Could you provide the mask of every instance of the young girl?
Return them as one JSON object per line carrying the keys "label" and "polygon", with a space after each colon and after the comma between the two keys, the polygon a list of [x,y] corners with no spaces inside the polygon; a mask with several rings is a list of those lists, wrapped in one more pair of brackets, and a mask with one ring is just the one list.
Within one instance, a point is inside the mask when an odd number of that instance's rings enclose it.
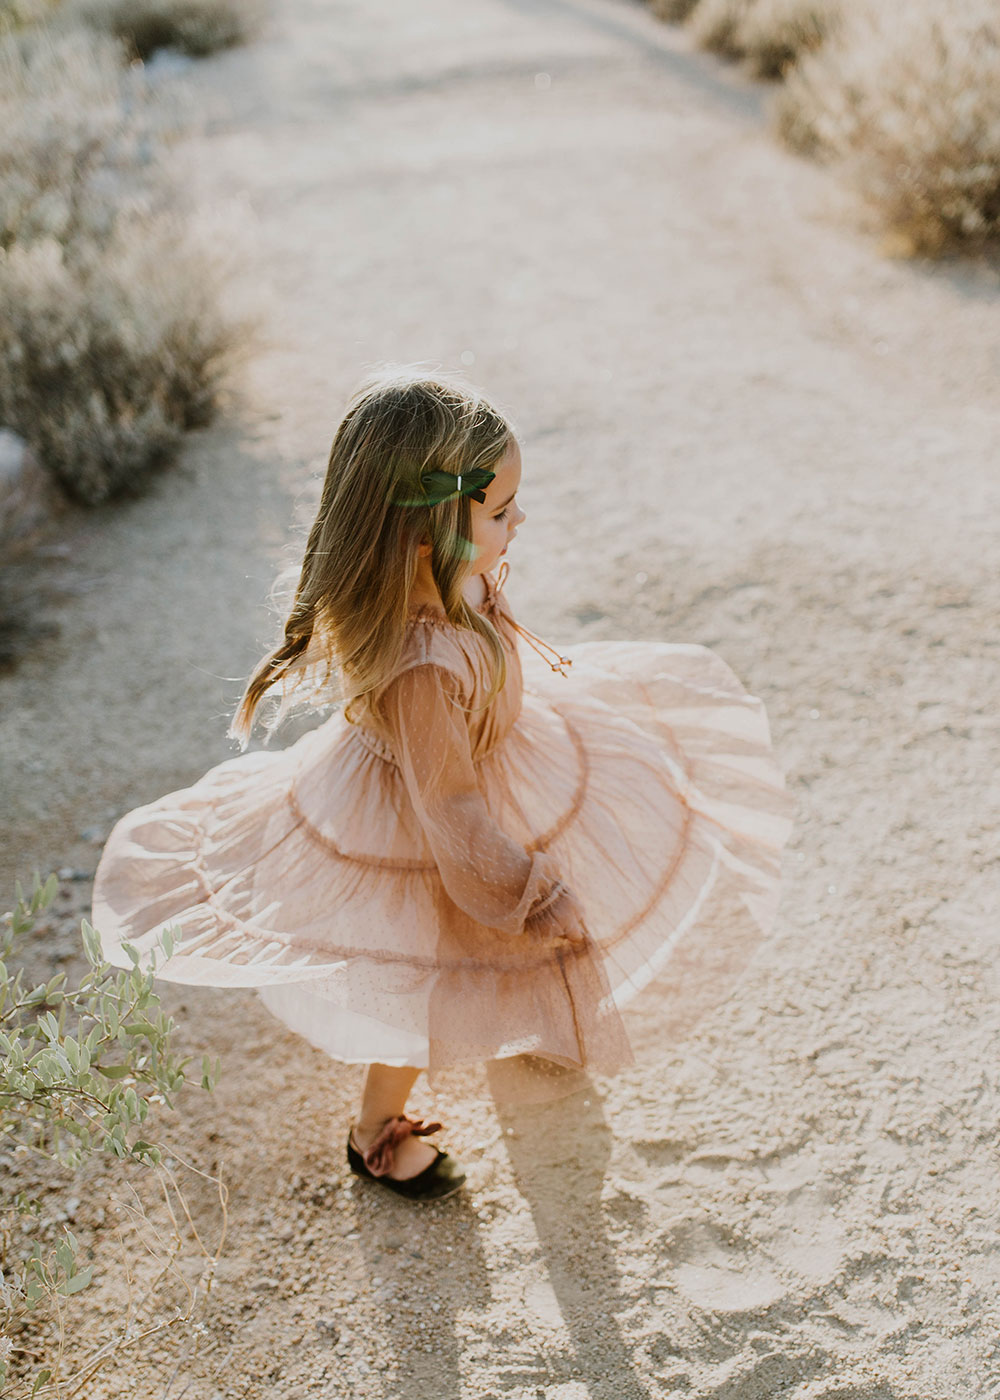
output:
{"label": "young girl", "polygon": [[441,1198],[465,1180],[453,1158],[422,1139],[440,1128],[406,1118],[405,1103],[419,1071],[472,1063],[541,1064],[611,1073],[633,1061],[619,1011],[670,959],[681,1000],[695,1005],[741,963],[773,919],[790,802],[771,750],[765,713],[718,657],[697,645],[623,641],[577,645],[571,662],[515,623],[502,591],[507,565],[494,572],[526,517],[518,503],[522,457],[509,423],[484,397],[457,380],[403,372],[379,376],[356,393],[339,427],[282,643],[251,674],[231,733],[245,743],[264,697],[280,700],[278,719],[295,701],[344,705],[285,751],[240,753],[192,785],[123,817],[109,837],[96,877],[93,914],[109,960],[127,966],[126,939],[147,959],[166,925],[179,940],[157,975],[182,983],[256,987],[269,1009],[333,1058],[368,1065],[362,1098],[347,1144],[350,1169],[412,1199]]}

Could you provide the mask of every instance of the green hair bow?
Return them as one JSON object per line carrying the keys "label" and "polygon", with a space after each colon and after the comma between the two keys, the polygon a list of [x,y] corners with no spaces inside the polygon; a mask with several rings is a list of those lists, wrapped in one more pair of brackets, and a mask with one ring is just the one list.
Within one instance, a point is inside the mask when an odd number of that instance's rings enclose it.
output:
{"label": "green hair bow", "polygon": [[465,495],[481,503],[485,502],[485,489],[495,478],[495,472],[482,468],[474,468],[468,472],[457,474],[441,471],[430,471],[423,474],[420,479],[427,498],[421,503],[432,506],[460,495]]}

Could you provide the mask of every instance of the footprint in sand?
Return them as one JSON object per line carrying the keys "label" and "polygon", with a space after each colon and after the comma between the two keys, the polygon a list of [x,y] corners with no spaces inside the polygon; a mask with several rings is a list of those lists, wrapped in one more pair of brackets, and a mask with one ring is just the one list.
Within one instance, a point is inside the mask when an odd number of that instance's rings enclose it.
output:
{"label": "footprint in sand", "polygon": [[744,1248],[729,1241],[724,1231],[708,1223],[688,1225],[674,1234],[673,1245],[680,1262],[674,1270],[674,1278],[682,1293],[698,1307],[711,1312],[740,1312],[764,1308],[777,1301],[786,1289],[763,1257],[756,1258]]}
{"label": "footprint in sand", "polygon": [[766,1167],[767,1184],[762,1193],[766,1202],[766,1225],[757,1238],[779,1268],[790,1270],[813,1282],[833,1277],[842,1263],[847,1242],[847,1233],[836,1212],[843,1189],[825,1174],[822,1162],[808,1149]]}
{"label": "footprint in sand", "polygon": [[779,1266],[791,1270],[805,1278],[816,1281],[829,1279],[836,1274],[844,1255],[845,1231],[831,1211],[833,1193],[821,1187],[802,1187],[792,1193],[774,1210],[774,1227],[762,1240],[771,1256]]}
{"label": "footprint in sand", "polygon": [[[740,1311],[769,1304],[788,1290],[788,1274],[815,1283],[833,1278],[842,1264],[847,1242],[846,1230],[835,1213],[840,1194],[837,1183],[825,1178],[822,1162],[807,1148],[788,1157],[753,1166],[754,1176],[764,1172],[765,1183],[756,1182],[763,1209],[757,1213],[752,1242],[732,1241],[721,1228],[690,1225],[678,1252],[681,1263],[674,1273],[681,1290],[693,1303],[723,1311]],[[690,1157],[685,1165],[689,1177],[696,1172],[711,1177],[742,1163],[733,1153],[703,1151]]]}

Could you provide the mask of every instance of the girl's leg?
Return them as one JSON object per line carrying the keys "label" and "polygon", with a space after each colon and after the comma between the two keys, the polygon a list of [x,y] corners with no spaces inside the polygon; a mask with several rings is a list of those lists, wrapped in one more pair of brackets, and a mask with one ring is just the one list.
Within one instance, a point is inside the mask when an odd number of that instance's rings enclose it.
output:
{"label": "girl's leg", "polygon": [[[389,1119],[403,1114],[407,1100],[419,1072],[416,1068],[372,1064],[368,1067],[359,1111],[352,1130],[353,1139],[357,1148],[364,1153]],[[395,1179],[404,1180],[417,1175],[435,1160],[436,1152],[425,1140],[409,1137],[401,1142],[396,1152],[395,1166],[390,1174]]]}

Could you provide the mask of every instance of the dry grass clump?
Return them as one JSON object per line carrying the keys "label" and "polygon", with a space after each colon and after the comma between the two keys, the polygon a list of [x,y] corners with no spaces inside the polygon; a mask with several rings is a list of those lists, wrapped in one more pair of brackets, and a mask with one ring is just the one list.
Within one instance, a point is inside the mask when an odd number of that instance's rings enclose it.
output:
{"label": "dry grass clump", "polygon": [[[42,31],[0,41],[0,423],[23,436],[39,461],[74,498],[91,504],[138,484],[146,472],[173,455],[185,430],[208,423],[217,406],[222,382],[249,327],[244,319],[228,316],[219,300],[230,270],[190,216],[179,213],[179,196],[156,157],[162,139],[141,71],[121,67],[121,45],[106,36],[76,30],[55,36]],[[215,238],[215,249],[227,249],[230,240]]]}
{"label": "dry grass clump", "polygon": [[691,12],[691,30],[697,42],[706,49],[732,59],[745,61],[753,76],[769,79],[781,78],[801,56],[819,48],[839,20],[839,0],[700,0]]}
{"label": "dry grass clump", "polygon": [[144,60],[160,48],[173,48],[196,58],[246,42],[258,31],[263,15],[263,0],[72,0],[72,13],[94,28],[111,34],[125,43],[134,54]]}
{"label": "dry grass clump", "polygon": [[49,17],[60,0],[0,0],[0,35],[30,25],[42,22]]}
{"label": "dry grass clump", "polygon": [[156,183],[154,153],[157,134],[149,94],[141,73],[123,69],[121,47],[109,38],[74,30],[54,37],[43,30],[28,37],[9,36],[0,42],[0,248],[41,238],[54,238],[69,249],[91,242],[103,243],[111,234],[121,206],[147,196]]}
{"label": "dry grass clump", "polygon": [[697,4],[699,0],[650,0],[650,8],[657,17],[671,23],[681,23],[687,19]]}
{"label": "dry grass clump", "polygon": [[1000,12],[994,0],[925,0],[902,9],[857,4],[834,40],[802,63],[791,76],[775,108],[776,128],[789,145],[836,160],[868,205],[876,211],[900,252],[934,252],[950,244],[980,241],[1000,235]]}
{"label": "dry grass clump", "polygon": [[739,37],[747,62],[755,76],[768,79],[784,78],[788,70],[804,56],[819,49],[835,30],[841,13],[837,0],[756,0],[749,10],[740,29]]}
{"label": "dry grass clump", "polygon": [[218,308],[215,292],[221,270],[203,244],[172,216],[160,214],[121,222],[100,254],[68,262],[64,248],[52,238],[14,247],[0,256],[0,419],[24,437],[45,466],[75,499],[92,504],[138,485],[148,471],[173,455],[185,430],[206,425],[214,415],[222,382],[233,363],[239,332]]}
{"label": "dry grass clump", "polygon": [[691,21],[692,33],[700,46],[725,57],[736,59],[742,57],[742,50],[738,38],[741,26],[755,0],[700,0],[692,10]]}

